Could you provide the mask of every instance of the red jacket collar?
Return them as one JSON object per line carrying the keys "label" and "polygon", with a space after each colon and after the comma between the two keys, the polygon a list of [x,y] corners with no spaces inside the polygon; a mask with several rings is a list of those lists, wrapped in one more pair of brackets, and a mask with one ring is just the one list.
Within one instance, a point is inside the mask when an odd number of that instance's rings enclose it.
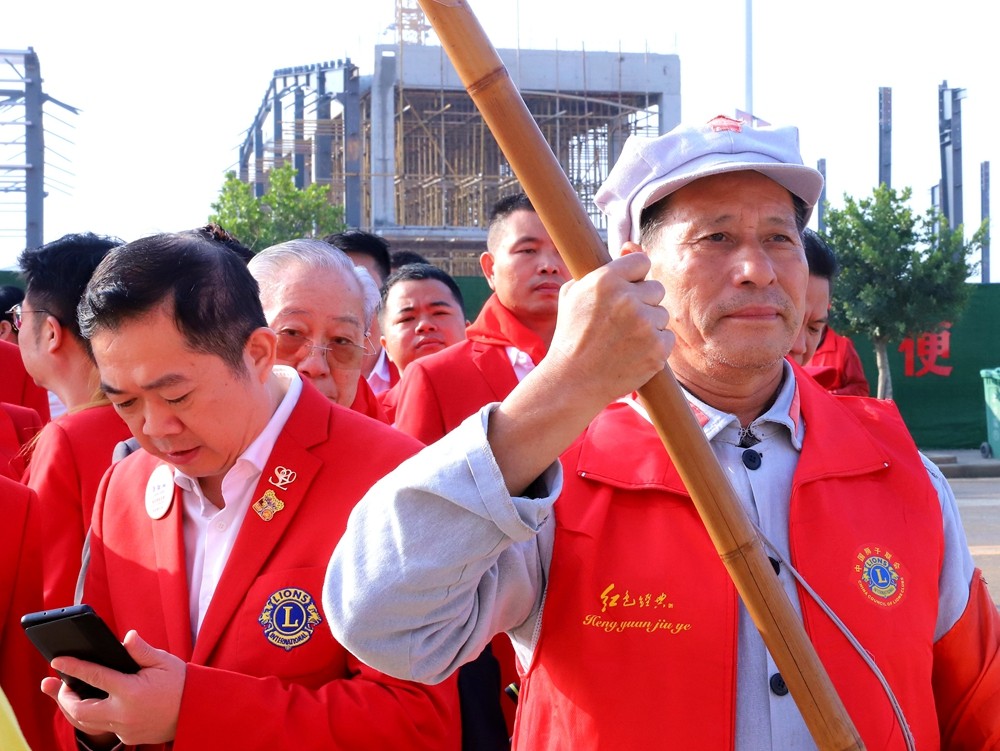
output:
{"label": "red jacket collar", "polygon": [[[872,420],[898,420],[898,413],[888,405],[871,400],[858,400],[851,410],[841,399],[830,394],[802,372],[798,366],[793,366],[799,387],[802,415],[806,428],[801,460],[796,471],[796,485],[823,477],[855,475],[880,470],[887,466],[890,459],[855,413],[860,409]],[[631,488],[658,488],[687,495],[684,484],[651,425],[625,403],[618,402],[609,406],[592,422],[577,444],[564,454],[564,469],[616,487]],[[809,431],[809,426],[837,425],[836,430]]]}
{"label": "red jacket collar", "polygon": [[493,294],[486,302],[478,317],[466,330],[466,339],[493,345],[512,346],[528,354],[536,366],[546,354],[547,347],[535,333],[520,322]]}
{"label": "red jacket collar", "polygon": [[360,375],[355,398],[350,407],[350,409],[366,416],[384,423],[389,422],[379,400],[364,377]]}

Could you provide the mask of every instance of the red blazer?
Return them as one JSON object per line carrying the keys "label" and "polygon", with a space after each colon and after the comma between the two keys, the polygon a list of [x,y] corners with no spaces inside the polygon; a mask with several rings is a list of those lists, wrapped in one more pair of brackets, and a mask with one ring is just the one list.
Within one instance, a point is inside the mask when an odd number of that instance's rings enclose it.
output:
{"label": "red blazer", "polygon": [[36,492],[40,509],[43,538],[46,542],[43,554],[43,586],[44,608],[49,609],[72,605],[80,569],[83,543],[87,533],[100,481],[111,462],[115,446],[132,435],[111,405],[101,405],[63,415],[46,425],[35,444],[30,465],[23,481]]}
{"label": "red blazer", "polygon": [[466,418],[488,403],[503,400],[519,383],[503,346],[467,340],[410,363],[396,388],[396,408],[394,426],[399,430],[415,437],[426,444],[433,443],[456,427]]}
{"label": "red blazer", "polygon": [[352,410],[384,423],[391,423],[383,410],[379,396],[374,393],[366,380],[363,376],[359,376],[358,384],[355,398],[350,407]]}
{"label": "red blazer", "polygon": [[47,391],[33,382],[24,367],[20,352],[17,346],[5,341],[0,341],[0,401],[28,407],[35,410],[44,423],[50,420],[50,411]]}
{"label": "red blazer", "polygon": [[42,422],[35,410],[15,404],[0,403],[0,476],[5,476],[15,480],[22,480],[33,448],[32,440],[42,428]]}
{"label": "red blazer", "polygon": [[506,347],[512,346],[528,354],[537,366],[546,353],[546,344],[501,304],[495,294],[487,300],[476,319],[466,330],[467,339],[438,352],[412,362],[406,369],[399,383],[395,397],[396,411],[394,423],[396,428],[417,438],[426,444],[436,441],[486,404],[504,399],[514,388],[518,381],[506,352]]}
{"label": "red blazer", "polygon": [[40,540],[36,516],[30,513],[35,503],[34,493],[19,483],[0,476],[0,506],[4,520],[0,527],[0,651],[0,683],[15,712],[22,731],[31,748],[41,750],[54,748],[53,726],[57,706],[40,691],[39,684],[48,671],[45,661],[24,635],[19,622],[22,615],[42,609],[41,584]]}
{"label": "red blazer", "polygon": [[[319,605],[326,566],[354,505],[373,483],[420,447],[416,442],[386,426],[335,405],[305,381],[302,395],[277,441],[254,493],[259,500],[270,490],[285,505],[268,521],[249,509],[196,641],[192,642],[182,524],[182,493],[175,487],[171,506],[159,520],[151,519],[143,501],[151,473],[163,463],[141,450],[113,465],[102,482],[92,520],[91,562],[86,577],[84,597],[121,637],[133,628],[147,641],[186,660],[188,665],[175,742],[178,748],[317,749],[458,748],[460,731],[455,679],[432,687],[390,678],[362,664],[333,639]],[[283,475],[294,478],[282,488],[273,482]]]}
{"label": "red blazer", "polygon": [[382,392],[375,396],[386,419],[389,424],[394,424],[397,410],[397,401],[399,393],[398,382],[397,384]]}

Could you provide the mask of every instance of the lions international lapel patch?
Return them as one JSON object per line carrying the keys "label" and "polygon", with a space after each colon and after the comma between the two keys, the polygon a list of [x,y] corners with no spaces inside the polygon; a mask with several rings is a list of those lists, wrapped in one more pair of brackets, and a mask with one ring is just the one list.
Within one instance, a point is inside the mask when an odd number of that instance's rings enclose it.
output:
{"label": "lions international lapel patch", "polygon": [[306,591],[296,588],[284,588],[273,593],[268,599],[257,621],[264,627],[264,635],[270,643],[287,651],[304,644],[312,637],[314,628],[323,622],[318,607],[312,596]]}
{"label": "lions international lapel patch", "polygon": [[859,576],[858,585],[862,593],[872,602],[879,606],[890,607],[900,602],[905,593],[905,583],[900,562],[896,560],[892,552],[878,546],[866,546],[857,553],[854,569]]}

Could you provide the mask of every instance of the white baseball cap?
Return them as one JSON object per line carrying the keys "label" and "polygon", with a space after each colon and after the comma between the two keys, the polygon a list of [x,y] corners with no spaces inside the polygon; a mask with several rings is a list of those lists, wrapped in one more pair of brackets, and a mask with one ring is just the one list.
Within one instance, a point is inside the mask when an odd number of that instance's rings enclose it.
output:
{"label": "white baseball cap", "polygon": [[823,177],[818,171],[803,165],[799,149],[797,128],[769,126],[754,128],[743,122],[719,115],[705,125],[695,127],[682,125],[657,138],[630,136],[624,146],[620,157],[595,196],[595,203],[608,218],[608,244],[613,256],[617,255],[624,241],[639,241],[641,213],[643,209],[693,181],[710,175],[745,170],[757,171],[777,182],[803,201],[807,207],[807,219],[822,193]]}

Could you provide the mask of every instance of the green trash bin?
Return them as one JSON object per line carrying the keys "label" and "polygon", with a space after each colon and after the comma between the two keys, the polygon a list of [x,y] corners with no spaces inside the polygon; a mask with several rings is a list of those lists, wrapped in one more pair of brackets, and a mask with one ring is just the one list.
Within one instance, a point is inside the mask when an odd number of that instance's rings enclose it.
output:
{"label": "green trash bin", "polygon": [[982,369],[980,373],[984,383],[986,419],[987,429],[987,441],[982,444],[980,448],[981,453],[985,458],[1000,457],[1000,368]]}

